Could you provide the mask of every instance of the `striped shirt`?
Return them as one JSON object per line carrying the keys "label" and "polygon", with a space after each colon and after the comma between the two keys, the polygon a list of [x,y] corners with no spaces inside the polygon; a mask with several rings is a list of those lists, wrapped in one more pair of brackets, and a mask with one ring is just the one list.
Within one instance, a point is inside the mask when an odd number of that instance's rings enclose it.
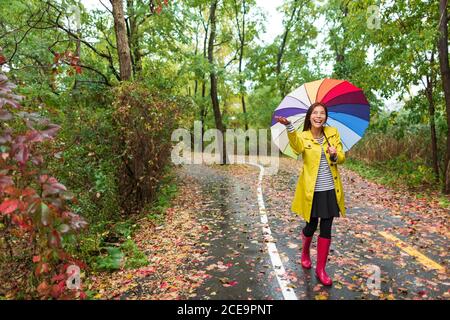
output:
{"label": "striped shirt", "polygon": [[320,138],[315,140],[321,145],[321,156],[318,173],[314,192],[322,191],[325,191],[334,189],[334,183],[332,174],[323,149],[322,146],[324,139],[324,135]]}

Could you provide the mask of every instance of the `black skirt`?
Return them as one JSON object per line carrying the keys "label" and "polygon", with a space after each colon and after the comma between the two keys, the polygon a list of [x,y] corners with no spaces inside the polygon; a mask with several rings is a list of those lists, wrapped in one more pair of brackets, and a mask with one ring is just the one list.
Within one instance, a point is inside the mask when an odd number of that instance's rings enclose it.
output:
{"label": "black skirt", "polygon": [[311,217],[318,218],[325,218],[338,217],[340,216],[339,212],[340,212],[337,202],[334,188],[331,190],[315,192],[314,193],[312,206],[311,213]]}

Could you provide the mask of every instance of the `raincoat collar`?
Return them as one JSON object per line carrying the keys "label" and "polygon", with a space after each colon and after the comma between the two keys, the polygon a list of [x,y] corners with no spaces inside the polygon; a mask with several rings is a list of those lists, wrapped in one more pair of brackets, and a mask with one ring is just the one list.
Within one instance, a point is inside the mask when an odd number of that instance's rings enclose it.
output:
{"label": "raincoat collar", "polygon": [[[335,129],[328,126],[325,126],[324,129],[324,133],[328,139],[332,136],[336,134],[336,130],[333,130]],[[312,142],[316,142],[316,141],[313,136],[311,130],[307,130],[305,133],[305,138],[314,141]]]}

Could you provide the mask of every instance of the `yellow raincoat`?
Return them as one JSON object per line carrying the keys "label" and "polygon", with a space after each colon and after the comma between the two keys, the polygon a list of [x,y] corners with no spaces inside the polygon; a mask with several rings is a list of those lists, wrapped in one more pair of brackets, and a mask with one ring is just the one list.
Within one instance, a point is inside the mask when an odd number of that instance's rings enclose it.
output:
{"label": "yellow raincoat", "polygon": [[330,155],[326,152],[328,147],[326,138],[321,146],[314,138],[310,130],[301,132],[288,132],[288,136],[291,147],[298,154],[302,154],[303,160],[303,164],[297,184],[294,199],[292,203],[291,210],[297,214],[302,216],[308,222],[310,221],[311,211],[315,186],[317,178],[321,155],[321,148],[323,148],[333,177],[336,197],[341,216],[345,217],[345,213],[344,194],[341,180],[337,166],[337,164],[342,164],[345,160],[345,154],[338,130],[334,127],[324,126],[324,132],[331,146],[335,147],[337,151],[337,161],[333,163],[330,159]]}

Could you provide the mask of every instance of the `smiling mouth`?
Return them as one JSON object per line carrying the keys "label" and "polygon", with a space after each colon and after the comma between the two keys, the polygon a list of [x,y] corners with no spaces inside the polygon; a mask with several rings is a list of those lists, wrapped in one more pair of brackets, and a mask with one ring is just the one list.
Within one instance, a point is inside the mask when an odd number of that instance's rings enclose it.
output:
{"label": "smiling mouth", "polygon": [[322,121],[312,121],[317,124],[322,124]]}

